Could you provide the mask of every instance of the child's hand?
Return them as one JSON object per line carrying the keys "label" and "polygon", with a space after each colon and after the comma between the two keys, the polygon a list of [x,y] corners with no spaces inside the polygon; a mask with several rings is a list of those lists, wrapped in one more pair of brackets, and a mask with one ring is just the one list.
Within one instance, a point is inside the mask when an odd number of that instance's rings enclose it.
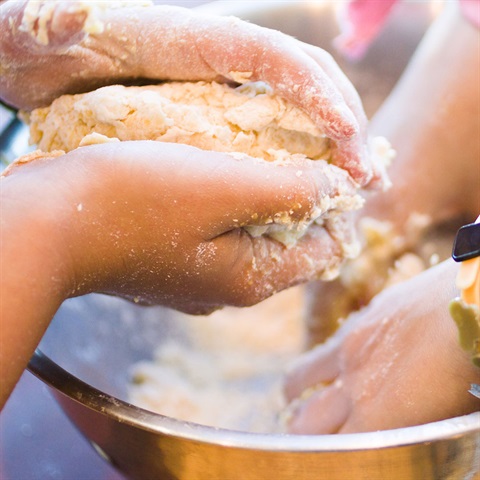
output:
{"label": "child's hand", "polygon": [[33,226],[47,215],[53,231],[45,241],[51,245],[56,243],[63,256],[60,260],[66,267],[67,296],[97,291],[113,293],[144,301],[158,303],[194,313],[200,313],[225,305],[251,305],[287,287],[316,278],[329,268],[336,268],[343,256],[339,238],[349,235],[350,222],[345,222],[345,232],[329,231],[327,227],[311,226],[309,232],[290,249],[267,237],[253,238],[240,227],[247,225],[266,225],[279,216],[289,215],[294,220],[308,219],[321,200],[338,194],[355,195],[355,184],[345,172],[337,168],[325,176],[325,163],[309,161],[301,165],[277,165],[247,157],[239,160],[227,154],[203,151],[192,147],[156,142],[139,141],[83,147],[59,157],[37,159],[28,164],[13,167],[8,175],[1,180],[5,194],[16,195],[22,206],[17,217],[30,219],[28,225]]}
{"label": "child's hand", "polygon": [[457,328],[448,311],[449,301],[456,295],[455,278],[457,267],[452,261],[447,261],[409,280],[391,287],[376,296],[369,306],[348,318],[338,332],[326,342],[307,353],[289,374],[286,386],[288,401],[297,398],[307,389],[313,388],[312,393],[297,404],[290,422],[290,430],[294,433],[312,434],[361,432],[405,427],[444,419],[477,411],[479,407],[479,400],[469,393],[471,383],[478,382],[478,369],[471,364],[468,354],[459,348]]}
{"label": "child's hand", "polygon": [[275,92],[303,109],[326,134],[336,142],[334,161],[349,172],[357,183],[365,185],[372,181],[382,184],[383,167],[374,165],[366,150],[366,118],[357,94],[331,56],[319,48],[305,45],[289,36],[230,17],[205,15],[191,10],[167,6],[127,7],[114,9],[95,7],[95,3],[60,2],[31,2],[25,16],[25,2],[5,2],[0,8],[2,27],[0,50],[2,58],[1,97],[14,106],[27,110],[46,105],[62,94],[91,90],[102,85],[148,79],[152,81],[173,80],[231,81],[241,83],[259,80],[267,82]]}
{"label": "child's hand", "polygon": [[[224,305],[251,305],[287,287],[316,277],[330,268],[336,268],[343,257],[338,227],[332,232],[315,225],[290,249],[267,237],[252,238],[241,225],[265,225],[279,214],[297,220],[308,218],[322,198],[356,193],[356,186],[346,172],[329,167],[327,178],[323,162],[308,161],[301,165],[282,166],[247,157],[239,160],[227,154],[200,150],[189,146],[157,142],[137,141],[83,147],[58,157],[46,156],[23,165],[15,164],[0,181],[0,261],[1,265],[0,338],[0,376],[3,380],[0,401],[1,406],[23,370],[55,312],[66,298],[91,292],[112,293],[140,302],[157,303],[192,313],[205,313]],[[348,236],[351,222],[346,222],[344,235]]]}

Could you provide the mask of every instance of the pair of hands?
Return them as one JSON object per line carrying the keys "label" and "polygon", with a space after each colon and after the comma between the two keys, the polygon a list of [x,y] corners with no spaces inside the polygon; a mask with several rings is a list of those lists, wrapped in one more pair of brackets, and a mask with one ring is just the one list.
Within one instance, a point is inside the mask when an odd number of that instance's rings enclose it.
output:
{"label": "pair of hands", "polygon": [[[10,392],[54,314],[65,298],[90,292],[105,292],[148,303],[158,303],[192,313],[204,313],[227,304],[242,306],[253,304],[289,286],[310,280],[342,261],[339,233],[315,225],[293,248],[287,249],[268,238],[251,238],[239,227],[255,218],[260,226],[284,211],[296,218],[308,217],[321,198],[383,183],[383,171],[366,155],[367,137],[366,120],[358,95],[328,53],[282,34],[234,19],[202,15],[186,9],[165,6],[104,8],[105,2],[42,2],[8,1],[0,4],[1,99],[13,107],[29,110],[47,104],[62,94],[86,91],[106,84],[170,80],[215,80],[225,82],[265,81],[279,94],[304,110],[335,143],[334,162],[345,171],[326,178],[321,162],[307,162],[300,166],[279,166],[248,158],[238,161],[225,154],[201,151],[187,146],[146,142],[136,142],[85,147],[61,156],[49,155],[13,169],[0,181],[2,286],[0,303],[2,404]],[[353,225],[345,221],[346,234]]]}
{"label": "pair of hands", "polygon": [[[0,7],[3,34],[0,43],[2,57],[1,98],[9,104],[27,110],[47,104],[62,94],[89,90],[104,84],[133,81],[137,79],[168,80],[266,81],[279,94],[304,109],[335,143],[334,163],[350,172],[351,177],[338,175],[329,186],[322,177],[322,166],[305,165],[305,178],[297,179],[295,169],[272,166],[255,166],[259,179],[255,181],[247,165],[259,165],[253,160],[245,160],[245,168],[239,168],[238,162],[183,147],[149,146],[139,142],[124,151],[113,146],[78,150],[74,156],[88,162],[95,158],[97,166],[106,155],[117,157],[116,175],[124,175],[119,184],[132,185],[146,183],[143,177],[145,168],[171,179],[160,188],[177,192],[186,187],[189,194],[176,199],[184,208],[188,202],[190,227],[200,233],[195,237],[188,237],[185,232],[186,221],[173,213],[172,226],[178,222],[177,235],[169,237],[165,229],[151,245],[176,242],[175,257],[168,255],[172,278],[177,276],[176,261],[183,263],[188,256],[191,260],[188,267],[195,271],[195,259],[189,250],[194,242],[198,248],[215,249],[218,262],[210,261],[211,277],[195,274],[199,288],[204,292],[217,287],[218,279],[212,282],[213,274],[233,280],[231,293],[220,289],[214,303],[206,298],[205,304],[252,304],[280,289],[317,277],[326,268],[338,262],[338,237],[318,228],[290,252],[280,248],[267,238],[252,241],[239,232],[234,217],[241,222],[249,213],[258,213],[260,223],[281,212],[295,210],[295,204],[303,205],[294,215],[306,216],[322,195],[334,196],[341,187],[351,192],[355,182],[364,186],[382,182],[383,171],[366,156],[366,120],[358,95],[330,56],[321,49],[303,44],[285,35],[234,19],[202,15],[186,9],[163,6],[120,8],[95,11],[95,22],[103,26],[95,33],[85,34],[91,11],[73,2],[58,2],[53,10],[32,12],[48,21],[32,21],[25,13],[26,2],[6,2]],[[183,303],[188,310],[195,310],[184,291],[167,288],[165,278],[143,277],[126,261],[122,277],[135,273],[137,293],[141,295],[152,289],[168,289],[166,296],[178,296],[167,303],[176,306]],[[241,276],[231,279],[230,266],[245,256],[255,259],[258,271],[250,289],[243,287],[246,279]],[[173,156],[180,165],[180,158],[197,157],[182,168],[182,175],[171,176],[171,167],[163,160]],[[132,203],[141,204],[156,192],[140,189],[136,192],[132,189]],[[116,213],[132,224],[142,217],[123,210]],[[172,211],[173,206],[159,197],[157,209]],[[90,171],[90,181],[104,181],[98,168]],[[142,158],[143,168],[133,168],[130,162],[131,157]],[[110,288],[114,293],[132,295],[117,285]],[[276,268],[272,268],[271,251],[280,259]],[[73,162],[71,168],[82,169],[81,162]],[[259,286],[259,275],[264,275],[264,286]],[[176,284],[183,284],[184,277],[178,275]],[[285,192],[280,202],[278,193],[281,188]],[[305,257],[313,262],[307,269]],[[215,245],[208,243],[221,236]],[[189,280],[189,292],[195,282]],[[211,178],[214,171],[223,173]],[[243,266],[235,272],[245,272]],[[235,189],[235,195],[226,193]]]}

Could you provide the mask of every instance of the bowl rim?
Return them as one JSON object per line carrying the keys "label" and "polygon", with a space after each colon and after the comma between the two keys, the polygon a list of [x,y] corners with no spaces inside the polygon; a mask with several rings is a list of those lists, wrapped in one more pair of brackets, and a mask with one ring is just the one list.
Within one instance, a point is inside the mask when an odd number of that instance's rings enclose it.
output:
{"label": "bowl rim", "polygon": [[245,432],[201,425],[184,421],[152,412],[124,401],[91,386],[63,368],[37,348],[28,365],[28,370],[57,392],[86,408],[117,421],[148,432],[192,441],[245,449],[296,453],[368,450],[397,447],[402,447],[424,443],[430,443],[470,434],[480,434],[480,412],[416,426],[395,429],[361,433],[317,435],[301,435]]}

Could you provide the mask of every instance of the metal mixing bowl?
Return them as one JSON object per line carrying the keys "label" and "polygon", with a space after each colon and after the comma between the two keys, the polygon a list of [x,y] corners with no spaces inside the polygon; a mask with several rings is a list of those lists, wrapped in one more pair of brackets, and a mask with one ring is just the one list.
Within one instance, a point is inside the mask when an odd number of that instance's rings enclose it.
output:
{"label": "metal mixing bowl", "polygon": [[[154,349],[169,336],[178,335],[172,312],[162,308],[143,308],[118,299],[99,295],[92,295],[65,302],[55,318],[30,363],[29,369],[52,388],[58,401],[69,417],[92,443],[98,452],[129,477],[144,480],[214,480],[253,479],[324,480],[349,479],[388,480],[480,479],[480,413],[410,428],[360,434],[315,436],[295,436],[271,434],[253,434],[206,427],[169,418],[140,409],[127,403],[128,370],[133,363],[150,358]],[[371,115],[395,83],[435,13],[434,4],[427,2],[407,2],[398,8],[384,32],[363,60],[353,65],[337,59],[363,96],[367,111]],[[225,14],[233,14],[264,26],[275,28],[330,50],[330,41],[337,33],[335,18],[335,2],[253,2],[216,2],[202,8]]]}

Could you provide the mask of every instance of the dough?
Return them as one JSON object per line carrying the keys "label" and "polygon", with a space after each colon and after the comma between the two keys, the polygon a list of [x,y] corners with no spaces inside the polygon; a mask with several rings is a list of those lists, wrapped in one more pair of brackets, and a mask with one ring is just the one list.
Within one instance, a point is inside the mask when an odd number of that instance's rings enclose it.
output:
{"label": "dough", "polygon": [[215,427],[251,432],[268,433],[283,433],[285,425],[279,422],[279,416],[286,406],[282,390],[285,370],[304,349],[304,325],[303,320],[304,288],[300,286],[283,291],[253,307],[239,308],[227,307],[199,320],[173,311],[176,334],[165,338],[155,350],[153,357],[133,364],[130,371],[130,381],[127,385],[128,402],[143,408],[178,419]]}
{"label": "dough", "polygon": [[[120,85],[107,86],[85,94],[67,95],[58,98],[49,107],[37,109],[23,117],[30,125],[31,141],[44,151],[62,150],[67,151],[90,144],[116,141],[139,140],[150,140],[188,144],[206,150],[228,152],[233,155],[247,155],[268,161],[293,162],[309,159],[329,163],[331,154],[331,141],[316,127],[305,113],[273,93],[264,82],[251,82],[236,88],[213,82],[169,82],[157,85],[127,87]],[[313,222],[328,223],[328,228],[335,235],[343,230],[341,213],[358,209],[364,204],[360,195],[339,195],[323,198],[312,216],[301,222],[293,222],[288,212],[277,217],[268,226],[245,226],[251,236],[269,235],[289,247],[295,244]],[[355,256],[359,250],[354,238],[344,235],[339,240],[345,257]],[[390,146],[385,142],[377,142],[381,156],[388,154]],[[329,165],[325,174],[337,167]]]}
{"label": "dough", "polygon": [[69,151],[85,144],[116,140],[151,140],[189,144],[202,149],[226,152],[237,152],[271,161],[288,159],[292,153],[312,159],[329,159],[330,141],[314,125],[304,113],[273,94],[266,84],[259,82],[246,84],[235,89],[223,84],[200,82],[172,82],[158,85],[135,87],[116,85],[101,88],[85,94],[65,95],[54,101],[51,106],[34,110],[29,118],[31,129],[31,141],[44,151],[59,149]]}

